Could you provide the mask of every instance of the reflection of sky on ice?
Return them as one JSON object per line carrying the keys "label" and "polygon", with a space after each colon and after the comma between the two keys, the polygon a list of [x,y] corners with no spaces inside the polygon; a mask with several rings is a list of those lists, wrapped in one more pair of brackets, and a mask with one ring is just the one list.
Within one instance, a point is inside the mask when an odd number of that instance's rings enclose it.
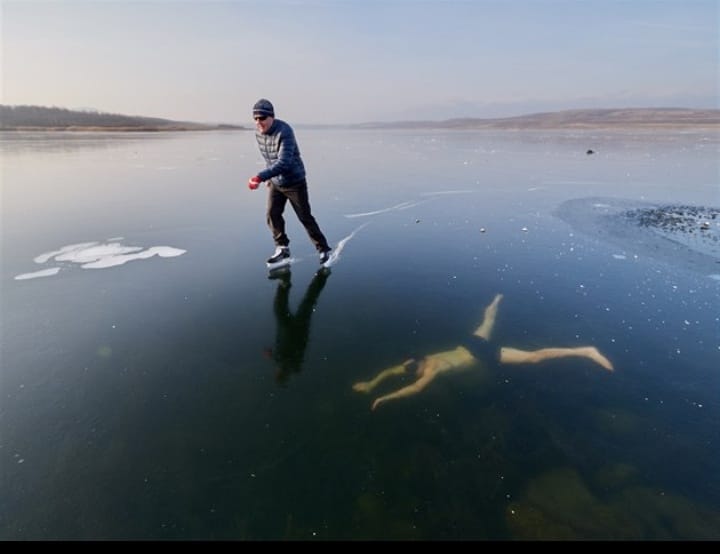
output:
{"label": "reflection of sky on ice", "polygon": [[[41,254],[35,257],[33,261],[39,264],[45,264],[54,259],[55,262],[66,262],[78,264],[84,269],[103,269],[122,265],[130,261],[150,258],[155,256],[164,257],[175,257],[184,254],[185,250],[167,246],[156,246],[148,248],[137,246],[127,246],[120,243],[118,238],[106,243],[100,243],[96,241],[73,244],[64,246],[59,249]],[[15,276],[15,280],[25,280],[55,275],[63,268],[58,266],[33,272],[25,273]]]}

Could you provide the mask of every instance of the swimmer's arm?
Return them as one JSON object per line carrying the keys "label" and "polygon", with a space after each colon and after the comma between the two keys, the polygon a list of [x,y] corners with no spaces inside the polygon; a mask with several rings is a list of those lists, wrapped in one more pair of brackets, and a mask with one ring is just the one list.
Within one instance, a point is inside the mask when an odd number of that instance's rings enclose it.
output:
{"label": "swimmer's arm", "polygon": [[376,377],[369,381],[355,383],[352,388],[358,392],[369,392],[371,391],[384,380],[392,376],[405,374],[409,365],[415,360],[411,358],[400,364],[386,369],[380,372]]}
{"label": "swimmer's arm", "polygon": [[381,405],[391,400],[393,400],[414,395],[422,391],[435,377],[435,373],[427,373],[413,383],[396,391],[377,398],[373,403],[371,409],[374,410]]}

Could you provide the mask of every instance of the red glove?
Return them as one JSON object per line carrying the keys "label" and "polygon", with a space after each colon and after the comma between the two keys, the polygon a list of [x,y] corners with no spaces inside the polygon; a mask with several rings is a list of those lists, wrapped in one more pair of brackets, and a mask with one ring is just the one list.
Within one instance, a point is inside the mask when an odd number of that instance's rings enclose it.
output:
{"label": "red glove", "polygon": [[250,190],[254,190],[257,189],[262,181],[261,180],[258,176],[252,176],[248,181],[248,186]]}

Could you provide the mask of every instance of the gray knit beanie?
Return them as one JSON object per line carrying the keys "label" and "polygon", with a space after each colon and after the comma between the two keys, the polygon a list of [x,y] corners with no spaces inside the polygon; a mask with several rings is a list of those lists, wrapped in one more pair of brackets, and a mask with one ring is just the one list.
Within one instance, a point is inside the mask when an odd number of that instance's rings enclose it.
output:
{"label": "gray knit beanie", "polygon": [[253,116],[267,116],[274,117],[274,108],[272,104],[269,100],[265,99],[259,99],[253,107]]}

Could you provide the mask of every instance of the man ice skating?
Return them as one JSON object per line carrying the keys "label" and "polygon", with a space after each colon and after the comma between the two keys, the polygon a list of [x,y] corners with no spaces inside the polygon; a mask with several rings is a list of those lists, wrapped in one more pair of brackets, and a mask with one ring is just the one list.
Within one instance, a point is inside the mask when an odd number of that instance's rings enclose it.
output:
{"label": "man ice skating", "polygon": [[274,107],[268,99],[259,99],[253,107],[253,117],[255,122],[257,143],[261,154],[266,161],[266,168],[248,180],[248,185],[251,190],[257,189],[260,183],[266,181],[268,188],[267,220],[276,248],[274,254],[266,260],[268,264],[276,264],[290,257],[289,239],[285,231],[285,222],[283,215],[286,203],[289,200],[299,220],[307,231],[309,237],[319,254],[321,265],[328,261],[331,249],[311,212],[304,165],[293,131],[290,125],[283,121],[275,118]]}

